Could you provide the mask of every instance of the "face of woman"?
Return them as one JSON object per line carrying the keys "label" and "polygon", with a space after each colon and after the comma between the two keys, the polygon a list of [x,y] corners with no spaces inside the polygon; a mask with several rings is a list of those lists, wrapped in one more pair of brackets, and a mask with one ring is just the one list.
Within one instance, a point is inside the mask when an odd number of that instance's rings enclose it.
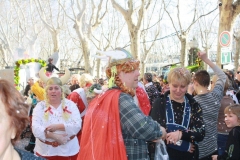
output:
{"label": "face of woman", "polygon": [[53,102],[57,101],[61,101],[62,92],[61,88],[57,85],[49,85],[49,88],[47,90],[47,95],[50,102],[52,101]]}
{"label": "face of woman", "polygon": [[170,92],[170,96],[172,100],[178,101],[182,101],[185,94],[187,90],[188,85],[186,85],[183,83],[176,81],[172,81],[174,82],[169,83]]}
{"label": "face of woman", "polygon": [[121,79],[122,83],[126,85],[127,87],[132,88],[136,88],[138,85],[138,78],[140,74],[138,69],[136,70],[135,70],[131,72],[128,73],[120,72],[119,77]]}
{"label": "face of woman", "polygon": [[15,138],[15,133],[14,129],[11,124],[11,120],[9,116],[6,112],[5,107],[1,100],[0,101],[0,108],[1,112],[0,113],[0,144],[0,159],[3,159],[7,156],[6,153],[10,153],[11,155],[11,152],[10,152],[12,148],[11,139]]}

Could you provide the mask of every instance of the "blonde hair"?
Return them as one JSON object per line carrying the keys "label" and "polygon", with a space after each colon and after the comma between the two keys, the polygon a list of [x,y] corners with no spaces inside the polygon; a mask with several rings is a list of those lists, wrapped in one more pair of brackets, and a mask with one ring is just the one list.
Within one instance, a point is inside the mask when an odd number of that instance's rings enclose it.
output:
{"label": "blonde hair", "polygon": [[62,82],[59,78],[55,77],[50,78],[47,82],[46,85],[47,86],[43,89],[45,89],[44,97],[46,104],[46,109],[44,113],[44,119],[47,120],[48,120],[49,116],[49,112],[46,112],[50,106],[49,103],[48,95],[47,94],[47,90],[49,89],[50,85],[58,85],[60,87],[62,95],[61,93],[61,101],[62,105],[63,113],[62,115],[65,120],[66,120],[70,117],[69,113],[68,113],[64,111],[65,109],[65,95],[63,91]]}
{"label": "blonde hair", "polygon": [[73,74],[71,77],[71,84],[74,78],[75,79],[78,81],[79,81],[80,77],[80,75],[78,74]]}
{"label": "blonde hair", "polygon": [[86,87],[87,83],[88,84],[92,85],[93,83],[93,79],[91,75],[87,73],[84,73],[80,76],[79,81],[79,86],[82,88]]}
{"label": "blonde hair", "polygon": [[240,105],[238,104],[234,104],[232,105],[231,105],[225,108],[224,113],[225,114],[231,114],[231,113],[236,115],[240,121]]}
{"label": "blonde hair", "polygon": [[188,85],[191,81],[191,73],[186,68],[180,67],[175,68],[171,69],[169,73],[168,72],[168,76],[167,79],[168,83],[172,83],[174,80],[174,82],[179,81],[186,85]]}

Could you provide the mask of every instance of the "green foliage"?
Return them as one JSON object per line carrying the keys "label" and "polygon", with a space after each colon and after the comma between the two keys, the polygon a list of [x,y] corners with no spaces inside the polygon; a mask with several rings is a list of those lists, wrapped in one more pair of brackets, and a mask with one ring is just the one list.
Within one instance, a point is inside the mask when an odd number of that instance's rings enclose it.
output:
{"label": "green foliage", "polygon": [[46,66],[46,62],[43,60],[35,59],[31,58],[33,59],[24,59],[16,61],[15,64],[16,66],[14,68],[14,81],[16,89],[18,90],[20,89],[19,84],[19,79],[20,79],[19,75],[20,65],[25,65],[25,64],[33,62],[40,63],[42,67]]}

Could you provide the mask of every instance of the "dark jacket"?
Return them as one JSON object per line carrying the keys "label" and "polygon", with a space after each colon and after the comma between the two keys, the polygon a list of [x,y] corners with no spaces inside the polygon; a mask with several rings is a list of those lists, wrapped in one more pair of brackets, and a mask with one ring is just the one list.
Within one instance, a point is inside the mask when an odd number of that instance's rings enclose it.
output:
{"label": "dark jacket", "polygon": [[[171,148],[167,148],[168,153],[171,159],[188,159],[187,157],[193,157],[189,159],[198,159],[198,148],[196,142],[202,141],[205,135],[205,129],[204,122],[202,116],[202,110],[199,104],[193,98],[190,94],[185,94],[186,97],[191,107],[191,116],[189,125],[187,133],[186,131],[182,132],[182,136],[181,140],[184,140],[192,143],[195,144],[195,151],[193,155],[189,152],[182,152]],[[167,130],[166,125],[166,98],[170,93],[170,91],[168,91],[164,94],[160,94],[160,98],[156,99],[153,105],[153,107],[151,111],[150,116],[155,120],[162,126]],[[175,109],[174,112],[175,114]]]}
{"label": "dark jacket", "polygon": [[219,160],[239,160],[240,158],[240,126],[237,126],[233,128],[229,133],[228,139],[226,145],[225,153],[217,158]]}
{"label": "dark jacket", "polygon": [[47,65],[46,71],[51,72],[53,72],[53,69],[56,69],[58,72],[59,70],[54,64],[50,63],[48,64]]}

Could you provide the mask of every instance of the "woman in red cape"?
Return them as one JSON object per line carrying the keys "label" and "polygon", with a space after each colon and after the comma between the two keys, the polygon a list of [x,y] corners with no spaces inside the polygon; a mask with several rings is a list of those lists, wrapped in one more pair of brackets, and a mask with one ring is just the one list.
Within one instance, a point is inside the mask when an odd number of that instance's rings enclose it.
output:
{"label": "woman in red cape", "polygon": [[137,160],[135,159],[142,160],[148,159],[147,141],[152,141],[166,136],[166,131],[155,121],[153,121],[151,117],[144,115],[139,106],[136,105],[133,98],[135,94],[135,91],[138,85],[139,67],[139,61],[134,60],[126,50],[122,49],[118,50],[106,52],[105,54],[111,57],[110,63],[106,70],[106,74],[109,80],[109,90],[95,97],[89,105],[86,115],[82,131],[82,136],[80,144],[80,151],[78,155],[78,160]]}
{"label": "woman in red cape", "polygon": [[[119,95],[121,91],[117,89],[108,91],[104,94],[99,96],[93,100],[89,106],[85,120],[83,130],[80,146],[81,146],[80,153],[78,157],[79,160],[89,160],[93,159],[100,160],[102,159],[107,160],[127,160],[126,153],[119,120],[120,121],[118,105],[118,101]],[[90,134],[83,134],[88,133]]]}

